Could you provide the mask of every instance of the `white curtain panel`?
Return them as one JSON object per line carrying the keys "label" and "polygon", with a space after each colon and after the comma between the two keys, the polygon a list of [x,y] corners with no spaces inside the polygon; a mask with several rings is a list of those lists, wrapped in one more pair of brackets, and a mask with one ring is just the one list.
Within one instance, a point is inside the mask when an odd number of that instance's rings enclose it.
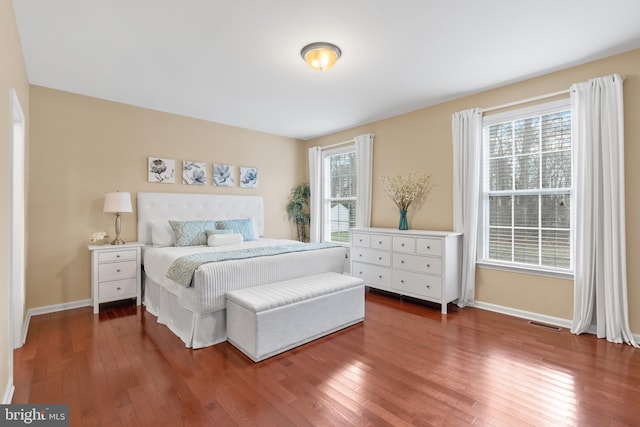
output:
{"label": "white curtain panel", "polygon": [[369,227],[371,220],[372,181],[372,167],[374,134],[366,134],[355,137],[356,157],[357,189],[356,222],[356,228]]}
{"label": "white curtain panel", "polygon": [[322,161],[321,148],[317,146],[309,148],[309,166],[310,188],[310,242],[321,242],[322,209],[322,172]]}
{"label": "white curtain panel", "polygon": [[628,310],[626,269],[624,157],[623,89],[621,75],[614,75],[593,79],[572,86],[571,95],[574,146],[575,190],[577,197],[575,203],[576,218],[575,229],[575,255],[574,314],[571,332],[577,334],[589,331],[594,323],[597,337],[616,343],[624,342],[637,347],[628,325]]}
{"label": "white curtain panel", "polygon": [[480,177],[482,136],[482,113],[480,109],[470,109],[452,114],[452,126],[454,185],[454,231],[463,233],[461,280],[461,288],[458,306],[463,307],[474,304],[475,296],[475,277],[477,250],[479,197],[480,191]]}

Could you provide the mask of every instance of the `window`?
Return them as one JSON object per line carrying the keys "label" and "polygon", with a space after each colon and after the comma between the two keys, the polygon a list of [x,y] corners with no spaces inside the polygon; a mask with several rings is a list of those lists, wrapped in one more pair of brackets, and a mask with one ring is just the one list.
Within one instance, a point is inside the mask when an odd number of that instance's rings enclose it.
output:
{"label": "window", "polygon": [[351,145],[343,148],[323,152],[323,225],[322,229],[323,241],[339,243],[349,243],[349,229],[355,227],[357,198],[356,173],[356,159],[355,146]]}
{"label": "window", "polygon": [[482,210],[481,215],[483,226],[481,231],[480,262],[567,273],[571,273],[573,268],[572,256],[573,224],[571,209],[573,198],[571,120],[569,100],[564,100],[484,117],[483,122],[483,151]]}

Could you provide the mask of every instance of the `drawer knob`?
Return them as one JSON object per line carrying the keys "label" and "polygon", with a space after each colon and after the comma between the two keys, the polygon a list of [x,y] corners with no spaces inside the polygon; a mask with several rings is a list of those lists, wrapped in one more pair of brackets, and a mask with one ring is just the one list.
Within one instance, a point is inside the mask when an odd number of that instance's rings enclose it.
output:
{"label": "drawer knob", "polygon": [[401,260],[401,264],[404,264],[406,262],[403,260]]}
{"label": "drawer knob", "polygon": [[363,239],[359,239],[359,242],[363,242]]}
{"label": "drawer knob", "polygon": [[359,274],[362,275],[363,273],[364,272],[360,271]]}
{"label": "drawer knob", "polygon": [[380,246],[382,243],[382,241],[379,241]]}
{"label": "drawer knob", "polygon": [[117,269],[118,274],[120,272],[122,271],[119,269]]}
{"label": "drawer knob", "polygon": [[116,258],[120,258],[120,257],[119,253],[117,256],[116,254]]}
{"label": "drawer knob", "polygon": [[427,249],[430,250],[430,246],[427,246]]}
{"label": "drawer knob", "polygon": [[404,280],[400,280],[401,284],[404,284]]}
{"label": "drawer knob", "polygon": [[404,247],[406,245],[403,243],[402,242],[401,247]]}
{"label": "drawer knob", "polygon": [[382,259],[382,257],[377,258],[381,261]]}
{"label": "drawer knob", "polygon": [[428,288],[426,289],[430,289],[430,285],[425,286]]}
{"label": "drawer knob", "polygon": [[362,254],[359,254],[359,257],[362,257]]}
{"label": "drawer knob", "polygon": [[120,289],[121,291],[121,287],[117,287],[118,292]]}
{"label": "drawer knob", "polygon": [[430,268],[430,264],[427,264],[427,268]]}
{"label": "drawer knob", "polygon": [[379,277],[381,280],[383,276],[381,275],[379,275]]}

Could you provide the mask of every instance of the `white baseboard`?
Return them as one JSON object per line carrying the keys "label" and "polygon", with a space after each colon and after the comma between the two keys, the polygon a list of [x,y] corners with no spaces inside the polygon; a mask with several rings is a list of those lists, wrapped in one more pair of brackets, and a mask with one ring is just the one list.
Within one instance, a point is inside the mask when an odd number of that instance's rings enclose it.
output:
{"label": "white baseboard", "polygon": [[29,309],[26,316],[23,327],[23,340],[22,344],[24,344],[26,341],[30,320],[32,316],[57,312],[78,308],[89,306],[91,306],[93,302],[92,299],[81,300],[72,302],[40,307]]}
{"label": "white baseboard", "polygon": [[[512,308],[479,301],[475,301],[472,306],[476,308],[508,315],[551,325],[568,329],[570,330],[572,325],[572,320],[554,317]],[[586,333],[596,335],[596,328],[592,325]],[[636,342],[640,343],[640,334],[632,334]]]}
{"label": "white baseboard", "polygon": [[10,404],[12,400],[13,394],[15,389],[12,378],[9,378],[5,390],[3,394],[2,400],[0,404]]}

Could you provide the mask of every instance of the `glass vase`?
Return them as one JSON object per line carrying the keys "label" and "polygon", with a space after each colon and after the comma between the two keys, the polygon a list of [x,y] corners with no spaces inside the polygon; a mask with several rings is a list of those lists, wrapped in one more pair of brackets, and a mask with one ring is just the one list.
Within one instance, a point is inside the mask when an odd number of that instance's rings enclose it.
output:
{"label": "glass vase", "polygon": [[408,230],[407,211],[405,210],[400,210],[400,218],[398,230]]}

